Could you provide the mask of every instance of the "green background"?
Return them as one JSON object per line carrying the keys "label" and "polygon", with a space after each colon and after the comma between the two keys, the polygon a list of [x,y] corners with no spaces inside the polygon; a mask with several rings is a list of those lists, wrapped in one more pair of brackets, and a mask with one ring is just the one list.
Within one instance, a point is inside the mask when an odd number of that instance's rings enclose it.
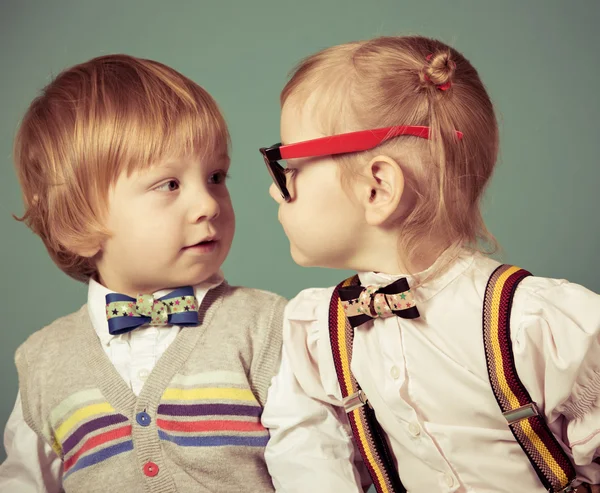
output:
{"label": "green background", "polygon": [[233,146],[230,188],[239,223],[234,244],[224,269],[230,282],[267,289],[291,297],[305,287],[332,285],[346,273],[297,267],[289,257],[289,245],[277,221],[277,208],[266,192],[270,182],[257,148],[278,141],[278,96],[288,72],[301,57],[333,44],[385,34],[423,34],[444,40],[463,52],[478,69],[496,105],[501,126],[501,159],[484,207],[487,224],[504,248],[503,258],[544,276],[564,277],[600,292],[596,254],[600,250],[599,209],[598,116],[600,112],[600,70],[598,60],[600,5],[599,0],[577,1],[467,0],[441,1],[365,0],[239,1],[77,0],[1,0],[0,5],[0,201],[0,315],[0,426],[5,424],[18,389],[12,354],[28,335],[58,317],[77,309],[86,300],[86,287],[66,277],[51,262],[40,240],[10,216],[23,210],[11,159],[11,145],[19,120],[34,96],[59,70],[102,54],[123,53],[154,59],[172,66],[202,85],[217,99],[230,125]]}

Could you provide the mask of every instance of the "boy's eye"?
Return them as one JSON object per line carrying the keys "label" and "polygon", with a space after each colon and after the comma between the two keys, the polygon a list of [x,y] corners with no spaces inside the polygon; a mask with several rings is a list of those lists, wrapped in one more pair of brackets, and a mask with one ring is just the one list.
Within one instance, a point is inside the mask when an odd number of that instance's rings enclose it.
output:
{"label": "boy's eye", "polygon": [[220,171],[215,172],[211,175],[209,179],[209,183],[214,184],[220,184],[224,182],[229,176],[227,172],[223,170],[218,170]]}
{"label": "boy's eye", "polygon": [[171,192],[176,190],[179,189],[179,184],[177,180],[170,180],[160,185],[153,190],[158,191],[162,191]]}

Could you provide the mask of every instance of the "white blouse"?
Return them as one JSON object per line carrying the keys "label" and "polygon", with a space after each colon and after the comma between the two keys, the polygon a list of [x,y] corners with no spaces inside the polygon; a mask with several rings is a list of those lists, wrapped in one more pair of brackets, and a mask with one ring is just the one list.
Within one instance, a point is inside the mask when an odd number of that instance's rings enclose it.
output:
{"label": "white blouse", "polygon": [[[410,321],[396,317],[375,319],[356,328],[351,369],[374,409],[388,439],[402,481],[410,493],[435,492],[541,492],[545,490],[521,448],[515,440],[497,404],[488,379],[482,335],[482,303],[488,278],[499,263],[478,254],[464,253],[442,275],[413,289],[421,317]],[[263,424],[270,428],[271,438],[266,451],[266,459],[278,492],[347,493],[362,491],[361,478],[365,474],[353,464],[359,460],[344,411],[330,347],[328,324],[329,303],[333,288],[303,290],[287,307],[284,325],[284,355],[280,372],[274,379],[263,415]],[[528,277],[517,288],[511,318],[511,333],[518,374],[555,435],[561,440],[576,466],[579,481],[600,484],[600,449],[600,296],[579,285],[562,280]],[[370,272],[358,274],[363,285],[386,285],[401,277]],[[406,278],[413,287],[427,272]]]}

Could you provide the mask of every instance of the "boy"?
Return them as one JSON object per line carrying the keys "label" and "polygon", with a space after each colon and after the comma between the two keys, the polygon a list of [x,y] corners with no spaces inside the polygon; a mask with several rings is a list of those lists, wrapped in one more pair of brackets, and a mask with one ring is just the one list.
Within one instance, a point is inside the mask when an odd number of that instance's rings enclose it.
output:
{"label": "boy", "polygon": [[77,492],[274,491],[262,455],[269,435],[259,422],[268,386],[279,364],[283,299],[271,293],[228,285],[219,270],[229,251],[234,232],[234,214],[225,181],[229,166],[227,126],[215,102],[206,91],[174,70],[157,62],[111,54],[71,68],[59,75],[30,106],[16,138],[15,160],[26,208],[23,220],[42,239],[55,263],[71,277],[89,284],[88,301],[84,307],[32,335],[16,352],[20,386],[16,405],[7,425],[5,439],[8,459],[0,468],[0,492]]}

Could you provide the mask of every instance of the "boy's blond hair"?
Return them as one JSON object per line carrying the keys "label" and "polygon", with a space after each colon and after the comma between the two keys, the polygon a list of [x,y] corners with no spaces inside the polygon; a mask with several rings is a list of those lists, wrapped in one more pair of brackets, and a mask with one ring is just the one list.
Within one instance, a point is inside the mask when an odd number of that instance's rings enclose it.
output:
{"label": "boy's blond hair", "polygon": [[[302,105],[309,98],[316,98],[318,124],[325,135],[397,125],[422,125],[431,127],[431,138],[427,140],[414,137],[400,137],[367,152],[367,158],[382,153],[399,157],[409,187],[414,192],[415,202],[409,214],[400,221],[400,249],[411,259],[418,257],[423,238],[442,238],[442,247],[457,250],[467,245],[489,253],[496,249],[496,241],[486,228],[480,210],[480,200],[494,169],[498,152],[498,129],[493,106],[476,70],[459,52],[439,41],[419,36],[400,37],[383,37],[331,47],[306,58],[296,67],[281,94],[282,107],[291,97],[295,105]],[[351,170],[358,159],[364,161],[365,155],[361,153],[334,157],[346,171]],[[457,140],[455,129],[464,133],[462,140]],[[346,178],[352,173],[343,173]]]}
{"label": "boy's blond hair", "polygon": [[54,262],[71,277],[84,282],[96,273],[94,259],[77,254],[91,245],[99,245],[110,233],[104,225],[109,190],[122,172],[130,173],[172,157],[199,156],[227,152],[229,141],[227,126],[217,104],[205,90],[173,69],[157,62],[124,55],[109,55],[99,57],[65,70],[54,79],[31,104],[19,128],[14,144],[14,159],[23,194],[25,212],[21,218],[43,241]]}

